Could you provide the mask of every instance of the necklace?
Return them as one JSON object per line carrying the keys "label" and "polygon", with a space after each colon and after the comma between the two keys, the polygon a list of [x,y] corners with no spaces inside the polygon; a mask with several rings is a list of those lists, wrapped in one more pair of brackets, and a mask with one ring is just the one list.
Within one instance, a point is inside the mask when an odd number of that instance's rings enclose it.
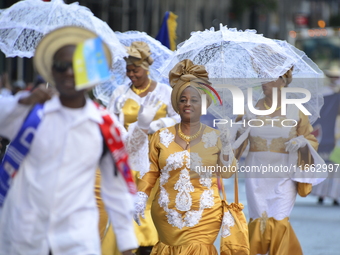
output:
{"label": "necklace", "polygon": [[[264,99],[264,106],[268,111],[270,108],[266,103]],[[281,107],[280,105],[279,107],[277,107],[275,111],[279,110]]]}
{"label": "necklace", "polygon": [[181,130],[181,124],[179,124],[178,129],[178,134],[180,137],[180,138],[184,140],[187,144],[188,145],[190,141],[195,140],[199,135],[201,131],[202,127],[202,123],[200,123],[200,127],[197,133],[191,136],[185,135]]}
{"label": "necklace", "polygon": [[152,81],[153,80],[149,79],[149,82],[147,86],[143,89],[140,89],[136,88],[133,84],[132,86],[132,90],[138,95],[144,92],[149,89],[150,86]]}

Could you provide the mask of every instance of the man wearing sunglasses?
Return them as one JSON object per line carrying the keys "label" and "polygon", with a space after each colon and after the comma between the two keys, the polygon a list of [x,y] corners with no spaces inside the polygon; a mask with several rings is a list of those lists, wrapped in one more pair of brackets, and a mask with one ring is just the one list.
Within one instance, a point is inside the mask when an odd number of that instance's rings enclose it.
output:
{"label": "man wearing sunglasses", "polygon": [[[34,254],[73,255],[78,254],[101,255],[98,228],[98,212],[94,195],[94,184],[96,167],[100,165],[102,177],[102,196],[115,231],[119,250],[125,255],[132,254],[132,250],[138,247],[132,224],[133,207],[132,184],[128,178],[129,169],[123,146],[119,145],[123,139],[119,133],[123,131],[113,117],[108,119],[112,122],[108,132],[113,136],[109,140],[103,132],[105,112],[101,111],[86,95],[86,90],[76,90],[72,59],[76,44],[97,35],[87,30],[76,27],[65,27],[51,32],[41,40],[36,50],[34,62],[38,72],[54,89],[40,86],[31,92],[21,93],[14,97],[0,100],[0,135],[9,138],[13,144],[3,167],[4,171],[0,173],[0,178],[8,174],[6,182],[0,182],[0,212],[0,255]],[[140,113],[137,125],[145,127],[151,122],[155,113],[147,104],[148,115]],[[149,99],[149,103],[157,112],[156,100]],[[1,193],[10,181],[8,192]],[[114,146],[118,149],[112,151],[110,146]],[[137,127],[135,132],[144,132]],[[108,62],[113,58],[107,56]]]}

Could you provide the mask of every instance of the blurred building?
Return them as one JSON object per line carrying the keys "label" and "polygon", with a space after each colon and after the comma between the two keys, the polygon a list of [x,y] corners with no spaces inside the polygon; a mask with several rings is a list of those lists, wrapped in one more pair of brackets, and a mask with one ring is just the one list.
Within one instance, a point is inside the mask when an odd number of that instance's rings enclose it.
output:
{"label": "blurred building", "polygon": [[[166,11],[171,11],[177,15],[177,44],[189,38],[192,31],[207,29],[211,27],[218,29],[220,23],[243,30],[248,28],[255,29],[260,33],[267,37],[281,39],[287,39],[290,31],[298,29],[301,27],[316,27],[319,20],[324,20],[327,26],[331,22],[337,22],[340,13],[339,9],[340,5],[338,0],[207,0],[98,0],[78,0],[79,4],[87,7],[99,18],[107,22],[110,27],[115,31],[121,31],[134,30],[143,31],[154,37],[156,36],[161,25],[163,17]],[[7,71],[13,81],[20,79],[27,81],[33,81],[34,73],[31,59],[5,59],[4,55],[0,53],[0,73]],[[13,0],[0,0],[0,8],[8,8],[17,1]],[[74,0],[65,0],[66,3],[76,2]]]}

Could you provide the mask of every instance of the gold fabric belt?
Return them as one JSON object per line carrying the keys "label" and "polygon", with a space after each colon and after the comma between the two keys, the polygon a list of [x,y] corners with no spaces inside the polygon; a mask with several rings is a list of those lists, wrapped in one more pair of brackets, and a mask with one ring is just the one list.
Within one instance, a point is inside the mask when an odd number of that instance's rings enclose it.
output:
{"label": "gold fabric belt", "polygon": [[285,143],[289,141],[291,139],[287,138],[276,138],[272,139],[270,143],[268,145],[267,140],[257,136],[256,137],[252,136],[249,137],[250,143],[250,147],[249,151],[252,152],[270,151],[271,152],[281,153],[288,154],[285,149],[286,148]]}

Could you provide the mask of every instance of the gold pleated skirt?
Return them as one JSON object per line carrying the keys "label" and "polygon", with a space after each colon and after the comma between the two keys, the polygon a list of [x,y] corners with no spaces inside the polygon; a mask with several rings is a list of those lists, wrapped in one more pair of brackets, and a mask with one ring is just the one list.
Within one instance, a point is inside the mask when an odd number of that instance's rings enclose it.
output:
{"label": "gold pleated skirt", "polygon": [[218,253],[214,245],[214,242],[219,232],[222,220],[222,210],[221,201],[217,197],[214,201],[215,205],[211,208],[204,210],[201,218],[198,224],[192,227],[185,227],[181,229],[171,226],[168,222],[165,211],[158,204],[158,194],[152,203],[151,214],[159,236],[160,241],[155,245],[150,255],[217,255]]}
{"label": "gold pleated skirt", "polygon": [[218,254],[216,249],[214,245],[212,244],[203,244],[198,242],[194,243],[189,243],[191,244],[185,245],[175,246],[167,245],[161,242],[158,242],[154,247],[151,253],[151,255],[160,254],[164,255],[168,254],[175,255],[196,255],[201,254],[212,255],[216,255]]}
{"label": "gold pleated skirt", "polygon": [[266,254],[269,252],[270,255],[302,255],[303,253],[300,244],[290,223],[288,217],[282,220],[276,220],[271,217],[265,221],[261,218],[251,221],[248,226],[249,228],[250,252],[250,255]]}

